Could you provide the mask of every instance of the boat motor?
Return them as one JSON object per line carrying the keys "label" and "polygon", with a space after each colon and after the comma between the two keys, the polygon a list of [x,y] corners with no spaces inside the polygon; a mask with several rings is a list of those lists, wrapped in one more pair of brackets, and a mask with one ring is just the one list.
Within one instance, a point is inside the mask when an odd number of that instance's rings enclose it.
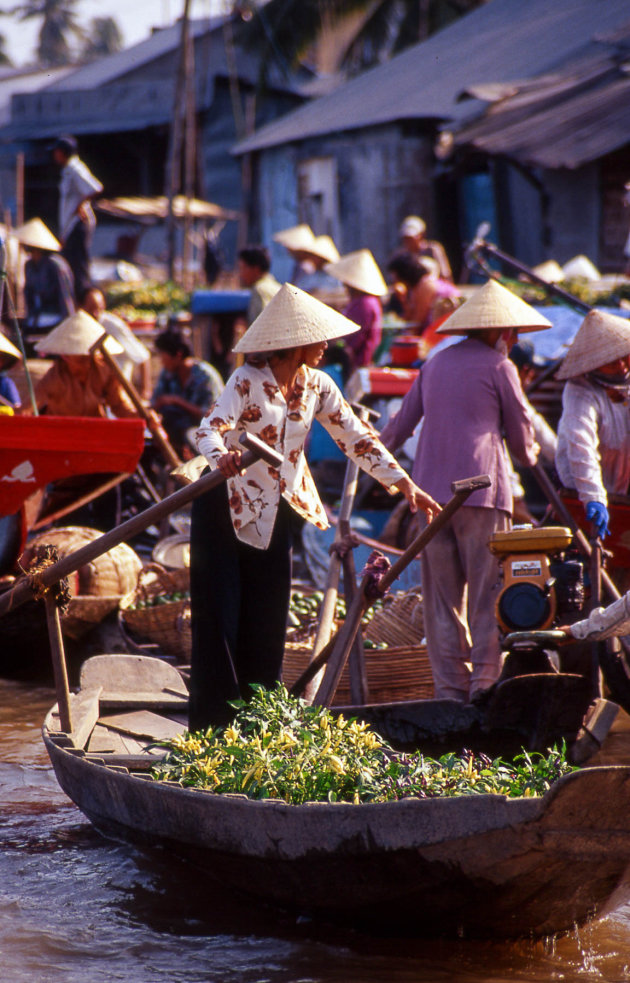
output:
{"label": "boat motor", "polygon": [[494,533],[488,547],[500,560],[501,589],[496,602],[496,618],[502,633],[546,630],[558,624],[575,620],[575,615],[582,611],[585,599],[584,580],[584,565],[577,553],[570,549],[574,534],[566,527],[544,527],[518,526],[509,531]]}

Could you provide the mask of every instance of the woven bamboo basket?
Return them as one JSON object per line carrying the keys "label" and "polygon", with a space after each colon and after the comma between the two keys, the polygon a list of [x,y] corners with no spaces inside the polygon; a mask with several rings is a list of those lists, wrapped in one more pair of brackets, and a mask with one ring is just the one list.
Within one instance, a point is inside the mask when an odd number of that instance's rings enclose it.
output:
{"label": "woven bamboo basket", "polygon": [[398,592],[385,598],[383,609],[375,613],[372,619],[365,628],[364,633],[365,639],[375,643],[385,643],[390,647],[418,646],[424,635],[423,599],[418,589],[412,589],[403,593]]}
{"label": "woven bamboo basket", "polygon": [[[68,578],[71,597],[67,610],[61,617],[62,630],[69,638],[78,639],[118,607],[121,600],[135,585],[143,563],[133,549],[123,542],[82,567]],[[60,527],[49,529],[30,540],[21,559],[22,567],[27,570],[38,546],[43,545],[55,546],[61,558],[94,541],[102,535],[100,531],[85,527]]]}
{"label": "woven bamboo basket", "polygon": [[136,607],[141,601],[145,604],[157,597],[189,590],[190,578],[189,570],[183,569],[173,569],[168,571],[158,564],[152,563],[143,568],[139,573],[136,588],[120,601],[120,609],[123,622],[134,634],[157,644],[165,653],[175,655],[185,661],[186,655],[185,646],[188,645],[188,658],[190,642],[185,639],[184,614],[190,611],[190,601],[185,599],[144,607]]}
{"label": "woven bamboo basket", "polygon": [[[365,663],[370,703],[387,703],[408,700],[432,699],[434,691],[432,674],[425,646],[417,645],[376,650],[365,649]],[[312,648],[288,642],[285,648],[282,675],[282,680],[289,689],[309,664]],[[347,664],[343,672],[332,705],[341,706],[351,704],[349,672]]]}

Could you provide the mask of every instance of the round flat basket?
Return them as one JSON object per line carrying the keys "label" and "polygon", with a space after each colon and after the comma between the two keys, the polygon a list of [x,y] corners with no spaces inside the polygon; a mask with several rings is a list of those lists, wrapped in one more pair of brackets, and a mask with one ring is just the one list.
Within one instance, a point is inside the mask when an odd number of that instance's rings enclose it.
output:
{"label": "round flat basket", "polygon": [[[423,645],[393,647],[386,649],[365,649],[365,663],[370,703],[387,703],[408,700],[432,699],[434,692],[433,679],[426,649]],[[301,645],[286,643],[281,679],[289,689],[309,664],[312,649]],[[341,706],[351,704],[349,672],[347,664],[343,672],[332,705]]]}

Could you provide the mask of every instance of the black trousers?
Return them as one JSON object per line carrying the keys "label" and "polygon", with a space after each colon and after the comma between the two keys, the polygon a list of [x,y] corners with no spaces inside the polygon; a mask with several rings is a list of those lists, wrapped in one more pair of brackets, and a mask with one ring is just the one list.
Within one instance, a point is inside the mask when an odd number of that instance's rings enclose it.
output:
{"label": "black trousers", "polygon": [[291,508],[281,499],[270,544],[266,550],[257,549],[237,539],[232,525],[228,503],[227,488],[225,483],[194,500],[192,507],[191,538],[191,589],[192,643],[189,726],[191,731],[229,724],[235,713],[228,701],[251,696],[250,683],[259,683],[271,689],[280,677],[283,656],[291,583]]}
{"label": "black trousers", "polygon": [[90,262],[89,249],[91,238],[91,231],[83,221],[77,221],[73,227],[61,251],[61,255],[65,258],[74,276],[74,288],[77,305],[81,303],[84,293],[92,287],[93,283],[91,279],[89,266]]}

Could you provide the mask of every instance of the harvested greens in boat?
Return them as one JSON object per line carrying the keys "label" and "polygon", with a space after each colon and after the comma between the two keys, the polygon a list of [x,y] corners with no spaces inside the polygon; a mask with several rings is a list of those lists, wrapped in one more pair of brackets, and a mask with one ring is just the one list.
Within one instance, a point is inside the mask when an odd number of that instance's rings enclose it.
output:
{"label": "harvested greens in boat", "polygon": [[340,802],[359,803],[391,801],[409,797],[421,798],[492,793],[513,797],[542,796],[559,777],[577,769],[567,763],[565,746],[551,748],[546,755],[524,752],[510,762],[467,751],[431,759],[418,752],[408,754],[396,752],[364,722],[331,714],[328,709],[308,704],[289,695],[285,687],[279,684],[273,691],[256,686],[252,701],[236,703],[237,713],[231,726],[192,734],[186,733],[159,745],[168,751],[166,759],[152,770],[155,778],[223,793],[241,793],[252,799],[275,798],[294,805],[309,802]]}

